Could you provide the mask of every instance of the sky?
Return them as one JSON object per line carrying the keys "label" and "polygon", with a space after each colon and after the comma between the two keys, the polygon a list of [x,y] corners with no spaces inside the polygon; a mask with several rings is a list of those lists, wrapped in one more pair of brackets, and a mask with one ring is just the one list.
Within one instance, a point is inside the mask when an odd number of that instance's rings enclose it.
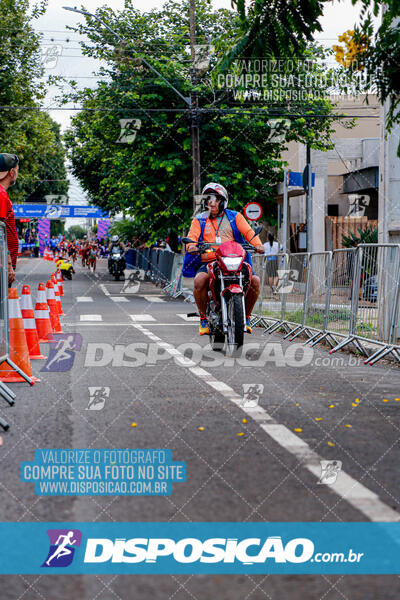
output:
{"label": "sky", "polygon": [[[76,33],[66,30],[67,25],[73,26],[84,21],[84,16],[64,10],[63,6],[76,6],[76,0],[48,0],[48,7],[46,13],[39,19],[35,21],[35,27],[42,35],[42,55],[48,75],[61,75],[67,78],[76,80],[83,86],[96,86],[96,79],[93,74],[99,67],[99,61],[83,56],[79,44],[80,36]],[[325,3],[324,15],[322,21],[323,31],[316,36],[322,44],[330,47],[337,42],[338,36],[346,30],[351,28],[356,21],[359,13],[359,7],[353,7],[351,0],[333,1]],[[115,10],[122,10],[124,4],[123,0],[113,0],[109,3],[102,0],[83,0],[77,4],[82,5],[90,12],[103,5],[109,5]],[[73,113],[69,111],[49,110],[51,116],[61,124],[63,131],[67,128]],[[70,202],[75,203],[86,203],[81,189],[76,181],[72,180],[70,190]],[[148,11],[154,8],[160,8],[163,4],[163,0],[136,0],[135,5],[139,10]],[[55,108],[58,103],[56,97],[58,92],[55,88],[51,88],[46,99],[46,106]],[[231,0],[213,0],[213,7],[231,9]]]}

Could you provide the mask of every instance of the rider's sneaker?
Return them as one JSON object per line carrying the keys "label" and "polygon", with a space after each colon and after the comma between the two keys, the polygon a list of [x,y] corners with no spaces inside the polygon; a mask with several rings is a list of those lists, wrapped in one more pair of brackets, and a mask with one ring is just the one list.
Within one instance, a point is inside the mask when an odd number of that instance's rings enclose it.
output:
{"label": "rider's sneaker", "polygon": [[246,329],[247,333],[251,334],[252,332],[252,328],[250,322],[250,317],[246,317]]}
{"label": "rider's sneaker", "polygon": [[210,333],[209,327],[208,323],[207,318],[202,318],[201,320],[200,318],[199,335],[206,335]]}

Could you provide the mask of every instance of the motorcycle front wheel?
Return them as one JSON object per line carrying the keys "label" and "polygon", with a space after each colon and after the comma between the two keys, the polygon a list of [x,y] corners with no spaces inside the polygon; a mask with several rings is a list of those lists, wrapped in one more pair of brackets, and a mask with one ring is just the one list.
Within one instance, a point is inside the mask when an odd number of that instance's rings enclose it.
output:
{"label": "motorcycle front wheel", "polygon": [[243,346],[244,338],[244,320],[245,318],[243,308],[243,301],[241,295],[233,294],[227,303],[228,322],[227,337],[227,353],[229,356],[233,356],[237,350]]}

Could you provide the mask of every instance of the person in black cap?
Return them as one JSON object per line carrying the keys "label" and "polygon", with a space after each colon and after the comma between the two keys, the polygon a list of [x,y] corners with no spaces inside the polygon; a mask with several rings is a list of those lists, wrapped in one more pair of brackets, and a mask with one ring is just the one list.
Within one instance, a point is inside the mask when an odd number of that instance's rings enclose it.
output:
{"label": "person in black cap", "polygon": [[13,207],[7,192],[8,188],[14,185],[18,176],[19,160],[16,155],[5,153],[0,153],[0,221],[5,223],[7,235],[8,255],[8,282],[10,286],[15,279],[15,274],[18,252],[18,236],[16,228]]}

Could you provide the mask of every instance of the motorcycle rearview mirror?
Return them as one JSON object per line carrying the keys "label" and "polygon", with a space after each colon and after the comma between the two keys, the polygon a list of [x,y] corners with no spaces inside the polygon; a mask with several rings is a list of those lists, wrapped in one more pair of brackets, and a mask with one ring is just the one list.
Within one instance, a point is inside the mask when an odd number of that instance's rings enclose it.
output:
{"label": "motorcycle rearview mirror", "polygon": [[263,228],[262,225],[259,225],[256,229],[253,236],[250,241],[255,237],[261,232]]}

